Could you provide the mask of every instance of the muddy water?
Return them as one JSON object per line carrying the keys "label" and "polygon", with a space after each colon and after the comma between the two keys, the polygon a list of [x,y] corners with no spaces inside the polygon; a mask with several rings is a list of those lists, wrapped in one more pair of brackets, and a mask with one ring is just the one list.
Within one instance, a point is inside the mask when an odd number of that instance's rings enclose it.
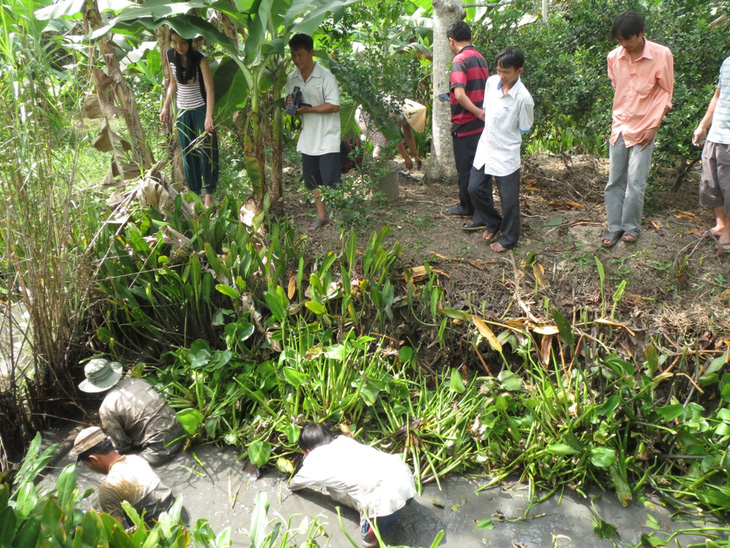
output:
{"label": "muddy water", "polygon": [[[487,480],[452,477],[441,483],[441,489],[431,484],[406,508],[390,543],[429,547],[440,529],[446,531],[441,546],[463,548],[486,546],[500,548],[512,546],[538,548],[554,546],[564,548],[632,547],[638,545],[642,534],[651,531],[646,525],[649,515],[653,516],[665,532],[687,527],[671,521],[667,510],[655,504],[634,502],[624,509],[612,493],[591,492],[588,499],[571,492],[560,499],[555,496],[533,508],[529,508],[527,486],[516,482],[503,482],[500,486],[476,492]],[[293,494],[286,488],[286,478],[277,472],[269,472],[256,479],[246,474],[234,451],[223,451],[211,446],[198,446],[156,470],[176,496],[182,496],[193,523],[200,518],[207,518],[216,532],[230,526],[233,531],[234,546],[251,546],[245,532],[249,527],[256,496],[259,491],[267,492],[270,504],[269,518],[284,521],[294,515],[292,522],[296,527],[306,518],[317,518],[329,537],[329,547],[336,548],[352,546],[339,524],[336,508],[325,495],[312,491]],[[612,541],[599,538],[594,531],[595,512],[617,528],[620,537]],[[358,514],[345,508],[342,515],[344,530],[359,543]],[[78,469],[78,482],[81,489],[96,488],[101,478],[81,465]],[[73,461],[73,455],[66,454],[48,473],[43,485],[50,486],[62,468]],[[494,526],[492,530],[475,530],[476,522],[490,518]],[[681,547],[702,539],[685,536],[678,539]],[[95,495],[84,501],[85,507],[99,506]],[[197,464],[194,454],[203,466]]]}

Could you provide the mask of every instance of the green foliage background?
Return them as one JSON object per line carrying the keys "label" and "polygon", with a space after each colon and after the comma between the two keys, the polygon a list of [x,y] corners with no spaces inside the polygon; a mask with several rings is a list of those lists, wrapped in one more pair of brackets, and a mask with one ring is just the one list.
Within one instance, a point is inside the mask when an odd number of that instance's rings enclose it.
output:
{"label": "green foliage background", "polygon": [[492,67],[494,56],[505,47],[516,45],[524,51],[526,59],[523,80],[536,101],[534,139],[539,140],[536,148],[557,153],[569,150],[607,154],[607,139],[609,131],[613,91],[606,73],[606,54],[618,45],[610,39],[610,29],[615,16],[630,8],[645,16],[647,39],[669,46],[675,59],[675,87],[673,105],[660,130],[655,156],[663,164],[683,163],[699,157],[699,151],[691,145],[691,132],[702,117],[716,85],[720,64],[729,53],[730,24],[719,16],[727,13],[728,3],[724,1],[692,0],[654,1],[619,0],[582,0],[552,5],[548,25],[538,21],[522,26],[518,24],[524,13],[540,13],[536,2],[520,1],[499,11],[491,9],[482,20],[473,22],[474,42]]}

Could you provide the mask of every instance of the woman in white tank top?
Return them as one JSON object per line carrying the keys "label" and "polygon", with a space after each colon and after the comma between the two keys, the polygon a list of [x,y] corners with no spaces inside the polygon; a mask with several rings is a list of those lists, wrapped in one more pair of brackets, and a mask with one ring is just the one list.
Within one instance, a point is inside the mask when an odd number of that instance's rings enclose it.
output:
{"label": "woman in white tank top", "polygon": [[173,48],[168,51],[166,56],[171,72],[171,76],[164,104],[159,119],[164,123],[168,118],[173,95],[176,96],[177,115],[176,126],[182,151],[185,176],[189,189],[199,195],[203,192],[205,207],[213,205],[212,193],[216,190],[219,173],[218,144],[213,120],[214,92],[212,73],[206,57],[193,47],[192,40],[183,38],[171,29],[170,36]]}

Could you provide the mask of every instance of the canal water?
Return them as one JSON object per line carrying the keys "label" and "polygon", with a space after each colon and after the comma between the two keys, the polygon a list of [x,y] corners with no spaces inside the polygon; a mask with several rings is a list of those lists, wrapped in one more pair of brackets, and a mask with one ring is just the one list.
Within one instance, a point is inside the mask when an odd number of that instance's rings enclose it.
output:
{"label": "canal water", "polygon": [[[440,486],[428,485],[412,504],[405,508],[397,529],[387,541],[393,545],[420,546],[429,547],[438,533],[443,530],[445,534],[440,546],[462,548],[486,546],[498,548],[585,548],[634,547],[640,543],[642,534],[660,529],[663,539],[673,531],[689,528],[691,524],[671,521],[669,511],[649,496],[642,502],[634,501],[624,508],[611,491],[591,490],[586,497],[566,490],[562,497],[556,495],[531,508],[528,486],[517,481],[505,481],[494,487],[479,491],[487,482],[486,478],[449,477]],[[196,446],[155,470],[176,496],[182,497],[192,522],[206,517],[216,532],[231,526],[234,546],[247,547],[251,544],[244,531],[249,530],[257,493],[266,492],[270,503],[269,518],[286,523],[292,515],[295,527],[307,519],[317,519],[326,533],[330,548],[352,547],[344,532],[359,542],[357,513],[346,508],[342,510],[342,527],[334,503],[324,494],[307,490],[294,494],[287,489],[286,476],[276,471],[266,472],[257,478],[246,473],[236,451],[219,449],[213,446]],[[74,462],[74,455],[67,442],[62,448],[58,459],[46,472],[43,482],[44,487],[51,487],[63,467]],[[81,489],[96,488],[102,477],[81,465],[78,469],[78,484]],[[615,527],[617,535],[610,539],[602,538],[594,531],[600,519]],[[670,545],[684,547],[704,540],[697,536],[681,535]],[[63,436],[67,431],[46,433],[47,443]],[[94,495],[84,501],[85,508],[99,506]],[[317,541],[323,547],[327,539],[323,536]],[[480,523],[488,529],[476,528]]]}

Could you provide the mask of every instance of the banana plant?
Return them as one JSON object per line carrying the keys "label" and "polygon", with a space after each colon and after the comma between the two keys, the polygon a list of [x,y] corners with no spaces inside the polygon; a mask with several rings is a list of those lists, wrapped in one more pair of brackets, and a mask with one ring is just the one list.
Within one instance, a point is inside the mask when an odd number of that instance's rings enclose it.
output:
{"label": "banana plant", "polygon": [[[184,38],[200,36],[223,51],[223,56],[214,71],[216,94],[216,119],[233,124],[239,134],[243,149],[246,169],[252,185],[253,196],[259,208],[263,207],[264,198],[268,193],[273,207],[279,206],[281,195],[281,153],[282,131],[281,97],[286,78],[287,62],[286,45],[289,35],[299,32],[315,35],[322,22],[331,15],[337,20],[354,0],[223,0],[215,2],[207,0],[188,0],[180,2],[165,0],[148,0],[140,5],[119,0],[108,5],[113,16],[103,25],[89,33],[86,38],[92,42],[113,33],[138,36],[155,31],[160,25],[168,25]],[[49,21],[61,18],[78,19],[84,4],[78,0],[63,0],[36,12],[36,18]],[[217,29],[209,20],[218,14],[226,16],[238,34],[245,38],[242,46],[238,46],[238,41]],[[273,152],[271,181],[267,183],[266,154],[267,145]],[[235,111],[244,111],[244,116],[233,117]],[[271,135],[271,142],[265,143],[266,135]],[[265,131],[268,124],[272,130]]]}

